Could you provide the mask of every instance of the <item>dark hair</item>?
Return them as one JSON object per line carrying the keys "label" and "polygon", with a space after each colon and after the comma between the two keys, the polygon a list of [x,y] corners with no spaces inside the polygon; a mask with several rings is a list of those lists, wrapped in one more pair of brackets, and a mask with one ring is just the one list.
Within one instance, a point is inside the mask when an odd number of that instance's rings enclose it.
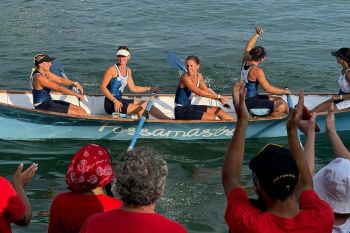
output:
{"label": "dark hair", "polygon": [[350,48],[344,47],[340,48],[336,53],[336,57],[337,56],[341,58],[347,62],[349,65],[350,63]]}
{"label": "dark hair", "polygon": [[253,48],[249,53],[249,56],[250,54],[252,60],[259,62],[261,60],[266,56],[266,52],[265,48],[260,46],[257,46]]}
{"label": "dark hair", "polygon": [[117,51],[122,50],[120,49],[127,50],[129,52],[130,52],[129,48],[126,46],[119,46],[117,50]]}
{"label": "dark hair", "polygon": [[199,56],[191,55],[186,58],[186,62],[190,60],[191,60],[197,63],[198,64],[200,64],[200,59],[197,57]]}

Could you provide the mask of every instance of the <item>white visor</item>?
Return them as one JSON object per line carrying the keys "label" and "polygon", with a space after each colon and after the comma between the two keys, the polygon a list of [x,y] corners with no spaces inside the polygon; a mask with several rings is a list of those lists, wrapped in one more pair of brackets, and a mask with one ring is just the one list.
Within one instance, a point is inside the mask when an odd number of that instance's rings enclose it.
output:
{"label": "white visor", "polygon": [[124,49],[121,49],[117,51],[116,56],[126,56],[124,57],[130,56],[130,52]]}

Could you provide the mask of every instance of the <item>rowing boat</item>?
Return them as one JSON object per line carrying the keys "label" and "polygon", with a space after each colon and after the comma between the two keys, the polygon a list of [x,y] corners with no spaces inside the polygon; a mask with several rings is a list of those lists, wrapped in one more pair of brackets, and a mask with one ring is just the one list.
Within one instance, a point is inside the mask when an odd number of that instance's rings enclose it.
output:
{"label": "rowing boat", "polygon": [[[32,103],[32,96],[30,92],[24,91],[0,90],[0,139],[7,140],[36,140],[59,139],[78,139],[97,140],[101,139],[112,140],[130,140],[132,137],[138,124],[138,120],[130,118],[115,118],[105,113],[103,108],[104,96],[99,94],[91,95],[85,95],[84,100],[79,103],[76,97],[63,95],[58,93],[52,93],[53,99],[63,100],[83,107],[90,116],[84,117],[52,112],[43,111],[34,109]],[[187,140],[210,139],[208,140],[226,139],[230,139],[235,129],[236,121],[208,121],[186,120],[165,120],[155,119],[151,118],[145,122],[139,138],[152,139],[164,139]],[[247,131],[247,138],[279,137],[286,136],[285,124],[286,120],[286,116],[282,117],[252,117]],[[154,97],[154,106],[160,110],[170,118],[174,119],[174,95],[168,94],[159,94]],[[310,93],[305,95],[305,105],[310,109],[329,98],[331,94]],[[346,131],[350,130],[350,124],[348,124],[350,117],[350,111],[336,112],[337,131]],[[213,106],[223,106],[217,101],[201,97],[196,97],[192,100],[194,104],[203,104]],[[321,133],[325,131],[324,122],[325,118],[325,114],[321,114],[317,118],[317,123],[320,127]],[[139,95],[126,95],[125,98],[148,100],[151,95]],[[234,108],[231,103],[231,109],[224,108],[225,110],[235,116]],[[292,96],[293,102],[297,104],[298,96]]]}

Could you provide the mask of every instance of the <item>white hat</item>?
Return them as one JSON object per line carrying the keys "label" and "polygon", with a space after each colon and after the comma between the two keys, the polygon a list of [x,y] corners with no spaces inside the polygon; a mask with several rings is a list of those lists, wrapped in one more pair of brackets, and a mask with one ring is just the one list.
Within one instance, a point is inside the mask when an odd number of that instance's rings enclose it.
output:
{"label": "white hat", "polygon": [[116,52],[116,56],[126,56],[124,57],[130,56],[130,52],[125,49],[121,49]]}
{"label": "white hat", "polygon": [[332,161],[326,166],[318,171],[315,175],[313,179],[314,183],[314,189],[321,199],[325,200],[333,209],[333,212],[340,214],[350,214],[350,160],[342,158],[337,158]]}

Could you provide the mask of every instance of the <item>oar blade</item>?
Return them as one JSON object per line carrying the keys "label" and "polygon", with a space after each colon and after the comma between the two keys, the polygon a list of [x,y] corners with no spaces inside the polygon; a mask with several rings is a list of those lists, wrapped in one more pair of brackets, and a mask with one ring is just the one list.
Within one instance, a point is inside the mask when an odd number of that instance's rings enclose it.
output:
{"label": "oar blade", "polygon": [[52,60],[52,64],[50,68],[53,73],[59,76],[64,77],[65,77],[63,66],[59,60],[57,59],[56,58],[53,62]]}
{"label": "oar blade", "polygon": [[178,57],[176,55],[173,51],[168,51],[166,59],[169,65],[175,69],[177,70],[181,70],[183,72],[187,73],[187,70],[181,59]]}

